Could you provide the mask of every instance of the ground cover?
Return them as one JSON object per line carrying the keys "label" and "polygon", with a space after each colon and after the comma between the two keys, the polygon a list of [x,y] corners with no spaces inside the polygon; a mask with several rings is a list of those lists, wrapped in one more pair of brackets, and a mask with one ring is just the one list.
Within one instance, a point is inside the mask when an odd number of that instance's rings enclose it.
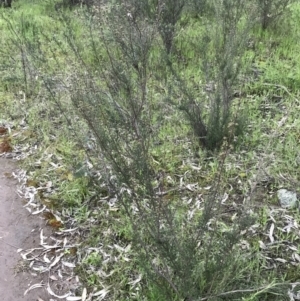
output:
{"label": "ground cover", "polygon": [[[208,153],[199,148],[183,110],[178,110],[175,103],[168,100],[169,94],[167,81],[176,80],[175,75],[164,81],[160,69],[157,46],[151,54],[152,75],[149,84],[153,112],[155,137],[151,141],[150,154],[151,164],[156,174],[153,179],[162,208],[177,209],[176,222],[181,222],[184,228],[178,237],[183,238],[189,233],[189,228],[202,214],[206,202],[218,199],[215,215],[211,217],[206,235],[222,242],[222,238],[235,232],[234,224],[247,213],[245,228],[238,230],[240,237],[232,252],[226,253],[227,245],[214,245],[210,275],[200,274],[208,259],[199,251],[197,261],[199,265],[197,272],[204,278],[196,277],[201,293],[197,300],[297,300],[297,291],[299,267],[299,209],[281,209],[277,196],[278,188],[286,188],[297,192],[299,162],[298,139],[299,125],[298,118],[300,73],[299,64],[299,5],[295,3],[289,14],[274,27],[262,32],[254,29],[251,33],[244,60],[252,66],[240,79],[234,92],[233,109],[246,121],[242,136],[235,136],[235,140],[221,146],[221,151]],[[4,46],[1,50],[1,122],[8,130],[14,156],[22,160],[22,165],[29,177],[27,184],[36,192],[37,207],[45,210],[48,223],[56,229],[77,229],[76,247],[67,251],[75,256],[76,270],[84,286],[71,294],[81,296],[87,290],[92,300],[163,300],[159,287],[140,266],[140,259],[135,248],[135,231],[118,199],[118,195],[106,184],[113,172],[97,145],[97,139],[77,111],[72,109],[68,87],[74,82],[86,89],[86,83],[73,74],[83,74],[82,66],[70,48],[68,30],[72,29],[72,36],[85,64],[94,75],[98,71],[97,62],[105,63],[108,58],[103,43],[96,39],[98,57],[93,54],[93,41],[87,33],[88,26],[84,9],[68,10],[61,23],[51,17],[56,13],[48,3],[26,2],[22,4],[17,2],[14,11],[3,11],[1,31]],[[198,34],[199,19],[182,19],[181,30],[175,40],[178,61],[177,68],[190,89],[201,86],[202,74],[199,68],[200,54],[189,47],[189,37]],[[223,268],[229,272],[218,278],[222,257],[226,257]],[[199,248],[205,246],[206,240],[202,238],[194,244]],[[230,267],[231,255],[239,259]],[[236,276],[232,281],[227,280],[233,271]],[[84,91],[82,97],[89,97]],[[177,300],[174,295],[168,299]]]}

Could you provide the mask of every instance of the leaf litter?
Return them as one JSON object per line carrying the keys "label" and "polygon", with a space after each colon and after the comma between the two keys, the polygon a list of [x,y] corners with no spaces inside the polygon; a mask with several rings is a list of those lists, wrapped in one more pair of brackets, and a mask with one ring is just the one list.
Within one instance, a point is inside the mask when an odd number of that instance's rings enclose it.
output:
{"label": "leaf litter", "polygon": [[[28,250],[19,249],[18,251],[23,260],[28,262],[33,274],[34,273],[44,273],[48,275],[48,283],[37,283],[30,286],[24,293],[25,296],[31,290],[44,287],[51,296],[60,299],[65,299],[73,294],[82,286],[74,272],[74,268],[76,267],[76,257],[68,257],[68,261],[64,261],[63,258],[67,256],[68,252],[67,251],[72,248],[76,248],[80,245],[74,241],[77,234],[79,235],[78,229],[69,229],[63,231],[57,230],[49,236],[44,236],[44,232],[41,228],[39,235],[39,246]],[[20,197],[26,201],[25,207],[32,215],[36,215],[50,211],[46,206],[40,203],[37,197],[38,195],[38,189],[32,186],[28,187],[26,184],[28,177],[24,170],[18,170],[12,175],[18,180],[19,184],[18,193]],[[51,212],[57,219],[61,220],[57,213]],[[60,282],[57,285],[51,286],[55,282]],[[66,288],[70,290],[66,292]]]}
{"label": "leaf litter", "polygon": [[[32,270],[44,273],[49,273],[49,280],[48,284],[36,284],[29,288],[28,290],[42,286],[46,287],[49,294],[58,299],[65,299],[69,301],[84,300],[103,300],[109,295],[111,287],[109,285],[98,291],[88,294],[86,288],[82,288],[80,281],[76,282],[76,289],[73,289],[66,293],[60,295],[54,292],[50,285],[50,280],[55,281],[67,281],[71,278],[77,279],[74,273],[75,267],[92,253],[102,254],[103,260],[102,264],[104,268],[98,269],[97,273],[98,277],[104,280],[111,277],[114,273],[113,269],[107,273],[105,270],[105,265],[110,262],[113,257],[116,262],[120,260],[132,260],[125,255],[131,250],[130,244],[123,246],[118,244],[114,244],[105,248],[100,243],[99,247],[88,248],[80,253],[81,259],[77,258],[65,260],[66,251],[72,248],[80,248],[80,244],[76,243],[74,237],[81,235],[82,228],[77,227],[55,231],[54,235],[46,238],[43,234],[43,230],[40,231],[40,246],[32,250],[21,251],[21,255],[24,260],[30,261],[30,266]],[[267,227],[263,228],[261,224],[253,224],[244,234],[244,239],[241,243],[241,249],[245,248],[249,249],[250,244],[248,241],[249,237],[259,237],[260,252],[265,261],[265,269],[277,269],[284,265],[292,264],[297,267],[300,263],[300,257],[297,252],[296,242],[280,239],[281,233],[295,233],[299,238],[299,229],[297,220],[289,214],[287,209],[278,208],[265,208],[268,218]],[[38,188],[29,187],[20,185],[19,194],[27,200],[25,207],[32,208],[31,213],[41,213],[50,210],[38,202],[37,195]],[[201,187],[194,184],[185,184],[186,191],[193,193],[195,197],[183,199],[189,208],[188,215],[192,218],[198,210],[202,210],[203,197],[202,199]],[[226,208],[231,207],[233,203],[230,200],[230,193],[225,193],[220,199],[220,204]],[[142,281],[142,275],[139,275],[127,283],[133,288]],[[20,183],[26,183],[26,172],[22,171],[14,175],[18,179]],[[62,221],[65,216],[59,216],[60,213],[54,212],[50,212]],[[210,187],[205,186],[202,191],[209,190]],[[92,270],[94,269],[92,265],[86,267]],[[67,224],[76,225],[74,221]],[[110,249],[111,255],[106,251]],[[77,295],[80,290],[82,295]],[[273,252],[276,248],[276,254]],[[65,217],[70,218],[67,214]]]}
{"label": "leaf litter", "polygon": [[[111,284],[111,276],[118,271],[118,262],[133,260],[129,245],[121,241],[113,242],[109,245],[98,244],[92,247],[83,247],[76,237],[86,238],[91,224],[97,224],[97,215],[100,210],[93,208],[90,213],[89,225],[79,225],[68,211],[54,212],[39,201],[39,191],[45,191],[50,195],[55,189],[56,183],[49,180],[39,187],[25,186],[29,178],[23,169],[13,175],[20,183],[19,193],[27,202],[24,207],[32,214],[51,213],[62,225],[49,237],[45,237],[41,230],[40,237],[40,246],[34,249],[19,251],[23,259],[29,261],[31,269],[35,272],[49,273],[48,283],[36,284],[47,288],[48,293],[56,298],[64,298],[69,301],[84,300],[109,300],[110,293],[116,289]],[[270,176],[261,175],[261,161],[274,161],[272,153],[264,157],[254,153],[252,161],[248,162],[256,172],[251,179],[246,179],[247,183],[237,178],[229,179],[228,190],[222,195],[218,196],[220,205],[223,209],[224,214],[233,219],[242,207],[254,216],[264,213],[264,221],[257,221],[242,233],[243,238],[240,244],[242,250],[253,248],[253,241],[257,242],[262,261],[262,267],[267,270],[271,269],[276,270],[287,268],[292,265],[297,267],[300,263],[298,248],[300,234],[298,212],[281,208],[277,205],[262,204],[261,199],[266,198],[267,192],[261,193],[261,186],[270,181]],[[174,184],[172,178],[172,185],[179,186],[167,191],[159,191],[160,195],[164,196],[171,192],[181,191],[183,203],[188,207],[188,220],[192,220],[203,208],[205,197],[213,187],[209,183],[202,185],[193,181],[192,174],[202,172],[205,179],[205,168],[194,163],[184,162],[185,168],[189,169],[180,178],[180,183]],[[102,289],[89,292],[82,285],[75,274],[74,268],[83,263],[87,273],[95,273],[101,279]],[[17,159],[23,159],[35,153],[36,149],[29,144],[15,145],[12,154]],[[63,168],[60,160],[54,162],[50,161],[56,158],[54,154],[45,153],[40,159],[35,162],[36,167],[41,166],[43,161],[49,162],[49,173]],[[119,211],[116,196],[97,197],[97,203],[110,205],[106,215]],[[75,285],[68,291],[61,294],[51,289],[50,282],[68,281],[74,279]],[[243,170],[237,156],[229,154],[226,168],[229,170],[234,168]],[[94,253],[99,255],[102,259],[101,268],[96,268],[91,264],[86,264],[87,259]],[[126,282],[133,290],[142,280],[141,275],[132,273],[131,278]],[[287,294],[291,300],[300,300],[300,294],[297,290],[297,285],[292,284]],[[241,200],[234,191],[249,191]],[[69,257],[69,251],[73,248],[79,250],[73,257]],[[290,180],[286,174],[281,174],[281,178],[286,182]],[[102,234],[108,236],[113,230],[109,228]],[[242,178],[247,178],[247,172],[238,175]],[[218,223],[219,227],[224,227],[225,232],[227,226],[223,223]],[[88,169],[94,168],[87,160],[86,164]],[[68,175],[66,179],[70,181],[74,178]],[[243,201],[247,205],[246,209],[242,206]],[[212,219],[211,224],[218,222]],[[284,125],[285,120],[279,124]],[[241,152],[240,156],[246,155]]]}
{"label": "leaf litter", "polygon": [[[92,252],[96,251],[103,254],[104,259],[103,264],[110,263],[112,258],[116,263],[121,259],[126,262],[132,260],[124,254],[129,252],[131,248],[129,245],[123,247],[117,244],[108,247],[108,250],[115,250],[117,254],[111,255],[106,251],[102,250],[103,246],[101,245],[97,248],[87,248],[82,254],[69,257],[69,251],[72,249],[78,249],[80,245],[77,238],[80,237],[85,230],[77,226],[69,228],[65,227],[65,224],[72,225],[76,225],[75,221],[70,219],[70,215],[52,211],[46,206],[40,202],[39,193],[44,187],[42,186],[36,187],[27,185],[30,179],[25,170],[19,169],[12,174],[14,178],[18,180],[19,184],[17,191],[20,197],[26,201],[24,208],[32,215],[51,214],[62,223],[64,227],[55,231],[49,236],[44,236],[44,232],[41,228],[39,235],[39,245],[35,248],[25,250],[19,249],[18,252],[24,261],[28,262],[32,274],[39,273],[44,273],[48,275],[48,283],[36,283],[30,286],[24,293],[25,296],[29,291],[40,288],[45,288],[49,294],[55,298],[63,300],[105,300],[111,291],[111,285],[103,285],[102,289],[93,291],[89,294],[86,288],[83,287],[74,271],[80,261],[83,261]],[[114,274],[113,270],[108,273],[101,269],[97,271],[98,278],[107,279]],[[140,276],[127,283],[133,287],[140,282],[142,277]],[[48,191],[51,190],[52,183],[47,185]],[[110,209],[116,210],[110,204]],[[56,164],[55,168],[59,168]],[[91,270],[94,267],[90,266]],[[54,284],[59,281],[59,284]],[[81,297],[78,293],[81,292]]]}

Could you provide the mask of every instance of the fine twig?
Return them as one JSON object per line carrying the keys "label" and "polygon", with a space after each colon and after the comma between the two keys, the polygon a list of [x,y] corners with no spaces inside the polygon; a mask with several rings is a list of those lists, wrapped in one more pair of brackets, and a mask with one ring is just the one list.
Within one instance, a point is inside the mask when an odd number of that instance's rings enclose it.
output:
{"label": "fine twig", "polygon": [[209,299],[213,297],[222,297],[239,293],[248,293],[260,291],[266,290],[270,288],[271,287],[276,287],[280,286],[289,285],[293,286],[300,285],[300,282],[297,282],[293,283],[280,283],[272,285],[262,286],[257,288],[240,290],[234,290],[226,292],[211,296],[209,296],[199,299],[202,301],[208,300]]}

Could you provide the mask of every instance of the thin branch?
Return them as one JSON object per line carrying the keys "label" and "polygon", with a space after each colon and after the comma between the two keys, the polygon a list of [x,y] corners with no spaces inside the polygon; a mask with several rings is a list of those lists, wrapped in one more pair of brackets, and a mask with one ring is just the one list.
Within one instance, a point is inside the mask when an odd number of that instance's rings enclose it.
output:
{"label": "thin branch", "polygon": [[[222,297],[239,293],[248,293],[260,291],[267,290],[273,286],[271,285],[266,285],[268,286],[264,286],[260,287],[251,289],[238,290],[234,290],[222,293],[215,295],[211,295],[200,299],[200,301],[204,301],[214,297]],[[289,285],[293,286],[300,285],[300,282],[296,282],[294,283],[282,283],[274,284],[273,287],[275,287]]]}

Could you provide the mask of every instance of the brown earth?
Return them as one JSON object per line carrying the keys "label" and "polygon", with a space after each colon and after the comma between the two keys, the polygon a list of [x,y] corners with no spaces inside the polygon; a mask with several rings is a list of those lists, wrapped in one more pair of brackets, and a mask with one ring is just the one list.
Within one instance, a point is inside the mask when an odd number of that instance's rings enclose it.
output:
{"label": "brown earth", "polygon": [[29,212],[23,207],[24,203],[16,194],[17,186],[17,182],[9,176],[16,167],[11,160],[0,158],[0,301],[47,301],[52,300],[44,287],[31,290],[24,296],[25,291],[34,284],[39,283],[47,284],[47,275],[43,274],[37,275],[29,272],[28,266],[28,262],[23,261],[17,250],[35,248],[39,243],[39,237],[40,229],[44,227],[44,232],[47,231],[45,227],[45,221],[36,216],[30,216]]}

